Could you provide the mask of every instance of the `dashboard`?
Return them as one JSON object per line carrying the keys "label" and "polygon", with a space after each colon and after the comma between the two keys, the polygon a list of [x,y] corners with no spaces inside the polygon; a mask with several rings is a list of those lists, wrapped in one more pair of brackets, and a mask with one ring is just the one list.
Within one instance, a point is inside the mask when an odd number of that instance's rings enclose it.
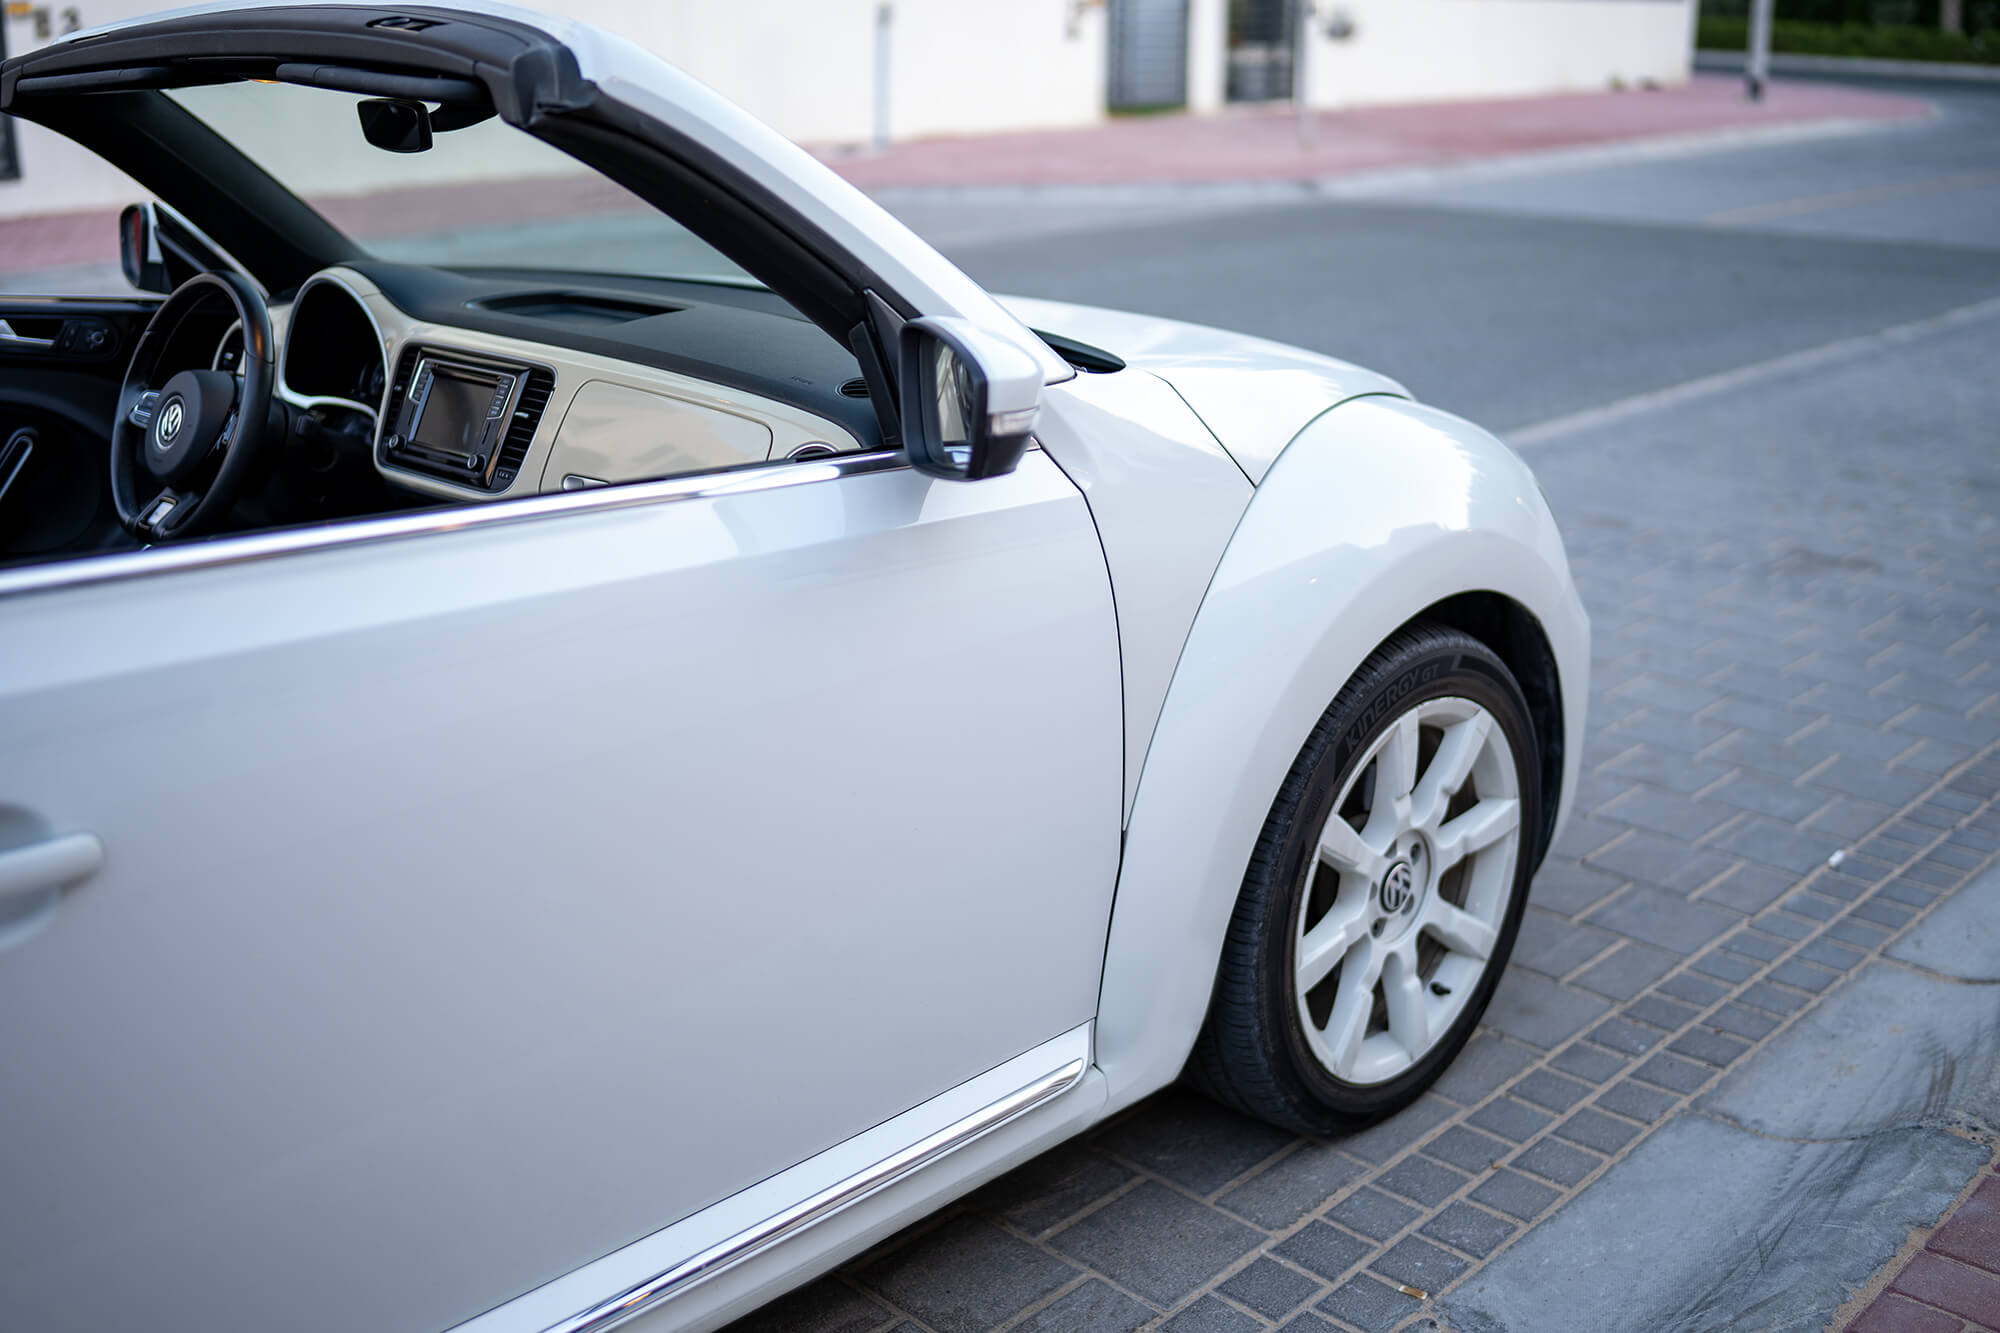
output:
{"label": "dashboard", "polygon": [[[647,291],[607,289],[571,273],[546,284],[519,272],[483,278],[382,265],[324,270],[306,282],[288,311],[274,309],[282,349],[275,392],[284,400],[367,447],[374,469],[392,488],[436,500],[481,501],[645,480],[752,463],[859,451],[879,438],[853,358],[816,328],[765,307],[767,292],[682,292],[689,284],[654,283]],[[241,356],[241,329],[225,332],[211,364],[223,370]],[[735,351],[725,366],[714,354]]]}

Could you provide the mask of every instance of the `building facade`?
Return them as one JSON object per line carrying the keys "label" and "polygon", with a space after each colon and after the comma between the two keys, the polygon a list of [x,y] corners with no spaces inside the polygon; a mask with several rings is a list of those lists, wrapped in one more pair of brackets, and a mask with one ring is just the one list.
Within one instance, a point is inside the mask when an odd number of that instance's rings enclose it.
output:
{"label": "building facade", "polygon": [[[1083,126],[1116,111],[1184,107],[1199,114],[1292,97],[1299,81],[1316,107],[1521,95],[1683,81],[1689,73],[1695,0],[730,0],[539,0],[539,7],[611,29],[649,46],[799,142],[831,150],[875,141]],[[114,207],[132,197],[130,183],[35,126],[16,125],[8,145],[0,135],[0,217]],[[62,31],[138,16],[162,7],[154,0],[33,0],[1,8],[8,50],[23,51]]]}

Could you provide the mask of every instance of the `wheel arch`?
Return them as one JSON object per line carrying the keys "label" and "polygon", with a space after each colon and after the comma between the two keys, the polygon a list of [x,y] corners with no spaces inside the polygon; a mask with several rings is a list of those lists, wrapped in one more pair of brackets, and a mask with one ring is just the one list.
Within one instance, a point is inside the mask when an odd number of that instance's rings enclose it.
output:
{"label": "wheel arch", "polygon": [[1096,1047],[1114,1111],[1176,1078],[1205,1016],[1220,949],[1243,876],[1271,803],[1316,720],[1371,652],[1413,619],[1437,619],[1486,641],[1522,682],[1538,721],[1548,709],[1559,745],[1542,749],[1550,810],[1543,845],[1552,841],[1574,783],[1586,681],[1588,630],[1552,518],[1527,466],[1491,435],[1446,413],[1398,398],[1357,399],[1321,416],[1288,445],[1256,492],[1217,569],[1187,640],[1145,759],[1132,809],[1107,943]]}

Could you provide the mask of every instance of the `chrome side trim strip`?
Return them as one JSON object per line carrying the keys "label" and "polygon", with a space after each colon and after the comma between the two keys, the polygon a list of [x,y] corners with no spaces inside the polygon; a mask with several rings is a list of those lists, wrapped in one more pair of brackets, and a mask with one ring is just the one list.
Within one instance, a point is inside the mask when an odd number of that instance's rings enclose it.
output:
{"label": "chrome side trim strip", "polygon": [[627,509],[825,482],[852,476],[908,469],[908,456],[899,450],[881,450],[797,463],[752,463],[742,467],[656,481],[540,495],[486,504],[458,505],[381,518],[339,521],[327,524],[67,560],[0,571],[0,598],[183,571],[249,563],[312,551],[536,520],[579,512]]}
{"label": "chrome side trim strip", "polygon": [[606,1300],[545,1329],[543,1333],[603,1333],[674,1295],[743,1261],[843,1209],[1079,1083],[1087,1068],[1086,1061],[1079,1058],[864,1170]]}

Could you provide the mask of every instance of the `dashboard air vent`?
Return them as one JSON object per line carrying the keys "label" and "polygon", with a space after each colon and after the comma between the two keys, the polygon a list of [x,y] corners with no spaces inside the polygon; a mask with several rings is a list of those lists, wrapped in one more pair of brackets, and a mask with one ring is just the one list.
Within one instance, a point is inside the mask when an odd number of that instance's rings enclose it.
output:
{"label": "dashboard air vent", "polygon": [[395,423],[399,422],[404,401],[418,362],[422,354],[422,348],[415,345],[405,347],[399,359],[395,374],[391,382],[385,411],[382,418],[382,428],[386,432],[395,428]]}
{"label": "dashboard air vent", "polygon": [[844,397],[859,399],[865,399],[871,395],[867,379],[858,377],[846,381],[839,386],[839,391]]}
{"label": "dashboard air vent", "polygon": [[530,370],[526,383],[521,388],[511,423],[504,437],[492,481],[492,489],[505,490],[512,484],[526,458],[538,426],[551,398],[555,384],[554,375],[546,369],[537,367]]}

